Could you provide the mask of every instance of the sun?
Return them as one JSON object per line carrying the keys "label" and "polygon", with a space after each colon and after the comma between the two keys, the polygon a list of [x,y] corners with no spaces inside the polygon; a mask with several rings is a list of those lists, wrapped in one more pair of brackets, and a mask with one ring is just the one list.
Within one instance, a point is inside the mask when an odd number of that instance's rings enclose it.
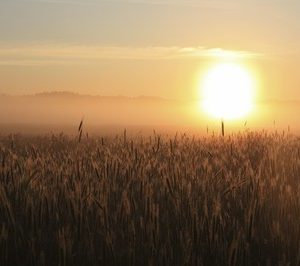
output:
{"label": "sun", "polygon": [[233,63],[223,63],[217,65],[208,71],[204,78],[201,88],[202,88],[202,106],[207,113],[216,118],[229,120],[241,118],[248,114],[253,109],[254,85],[254,80],[248,70],[239,64]]}

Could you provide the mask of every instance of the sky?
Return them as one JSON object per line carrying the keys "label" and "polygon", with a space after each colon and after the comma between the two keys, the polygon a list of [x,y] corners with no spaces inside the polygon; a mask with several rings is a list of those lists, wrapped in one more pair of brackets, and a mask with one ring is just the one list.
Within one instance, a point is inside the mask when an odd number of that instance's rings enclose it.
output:
{"label": "sky", "polygon": [[0,93],[5,94],[20,95],[49,91],[69,91],[94,95],[156,96],[174,99],[195,99],[199,96],[200,79],[211,65],[230,58],[246,65],[254,74],[258,82],[260,100],[300,100],[300,2],[296,0],[178,0],[0,0]]}

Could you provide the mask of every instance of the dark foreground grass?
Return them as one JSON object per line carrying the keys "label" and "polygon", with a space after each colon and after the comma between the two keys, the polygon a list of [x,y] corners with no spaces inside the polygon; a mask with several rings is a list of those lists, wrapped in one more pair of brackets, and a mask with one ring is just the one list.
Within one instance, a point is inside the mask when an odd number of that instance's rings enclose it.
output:
{"label": "dark foreground grass", "polygon": [[93,138],[79,140],[64,136],[25,137],[19,136],[0,138],[0,265],[300,265],[300,141],[296,137],[261,133],[246,133],[229,137],[192,138],[185,135],[171,138],[154,135],[150,138],[135,137],[131,139],[125,135],[121,137]]}

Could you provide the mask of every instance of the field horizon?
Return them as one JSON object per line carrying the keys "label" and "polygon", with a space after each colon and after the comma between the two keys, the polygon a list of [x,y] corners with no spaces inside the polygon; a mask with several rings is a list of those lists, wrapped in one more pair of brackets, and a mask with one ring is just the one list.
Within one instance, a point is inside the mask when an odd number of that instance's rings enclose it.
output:
{"label": "field horizon", "polygon": [[[185,100],[169,99],[153,96],[137,96],[139,97],[87,95],[72,92],[60,91],[55,91],[24,95],[0,95],[0,123],[1,133],[44,134],[50,132],[64,132],[72,135],[76,130],[77,125],[83,117],[86,129],[91,134],[112,133],[126,128],[136,133],[140,131],[148,133],[154,129],[166,132],[186,131],[196,134],[206,134],[207,129],[218,133],[221,121],[217,119],[210,119],[200,109],[200,100]],[[246,129],[260,131],[264,129],[270,131],[274,129],[280,131],[289,129],[296,134],[300,133],[300,127],[294,122],[300,109],[300,103],[296,100],[286,100],[266,99],[257,103],[257,107],[260,112],[254,115],[250,115],[236,121],[225,121],[228,132],[238,132]]]}
{"label": "field horizon", "polygon": [[300,0],[0,0],[0,266],[282,266],[300,266],[300,261],[300,44]]}

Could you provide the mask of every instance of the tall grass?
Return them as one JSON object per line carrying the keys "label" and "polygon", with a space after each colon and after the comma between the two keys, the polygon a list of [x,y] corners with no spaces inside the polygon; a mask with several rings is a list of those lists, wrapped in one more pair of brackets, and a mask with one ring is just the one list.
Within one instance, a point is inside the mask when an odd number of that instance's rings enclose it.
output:
{"label": "tall grass", "polygon": [[110,137],[73,139],[64,135],[32,137],[17,136],[0,138],[0,265],[300,265],[300,140],[295,137],[277,134],[270,135],[264,132],[229,135],[222,137],[190,137],[185,134],[171,138],[154,133],[151,138],[131,137],[124,131],[123,136]]}

